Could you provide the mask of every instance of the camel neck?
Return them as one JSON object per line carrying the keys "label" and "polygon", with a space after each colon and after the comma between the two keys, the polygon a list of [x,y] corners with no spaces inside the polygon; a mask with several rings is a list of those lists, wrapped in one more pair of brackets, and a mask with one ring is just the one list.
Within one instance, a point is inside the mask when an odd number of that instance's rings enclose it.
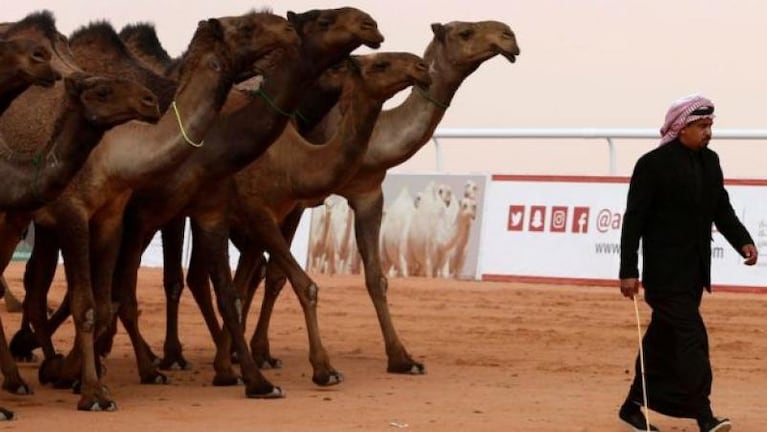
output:
{"label": "camel neck", "polygon": [[5,185],[0,195],[0,208],[35,209],[54,199],[68,185],[70,180],[84,163],[93,148],[103,135],[104,131],[94,127],[82,116],[82,107],[76,107],[70,101],[60,108],[53,136],[43,151],[31,156],[21,157],[14,154],[6,154],[2,161]]}
{"label": "camel neck", "polygon": [[427,92],[428,97],[424,97],[423,90],[416,88],[412,89],[410,94],[402,104],[390,110],[383,112],[379,117],[375,127],[369,148],[363,163],[366,169],[387,169],[400,164],[408,159],[429,141],[436,127],[442,119],[451,100],[461,83],[451,79],[447,79],[438,71],[431,73],[432,83]]}

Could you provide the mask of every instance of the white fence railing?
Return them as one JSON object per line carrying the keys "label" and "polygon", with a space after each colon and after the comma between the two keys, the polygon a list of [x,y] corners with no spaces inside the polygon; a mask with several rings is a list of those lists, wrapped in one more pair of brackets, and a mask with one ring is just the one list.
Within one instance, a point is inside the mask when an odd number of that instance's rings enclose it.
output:
{"label": "white fence railing", "polygon": [[[437,172],[441,172],[443,168],[443,158],[440,140],[445,139],[581,139],[605,139],[608,145],[609,157],[609,173],[614,176],[617,172],[616,165],[616,151],[613,139],[659,139],[658,129],[640,128],[503,128],[438,128],[433,135],[432,140],[435,146]],[[714,135],[716,139],[735,140],[767,140],[767,129],[714,129]]]}

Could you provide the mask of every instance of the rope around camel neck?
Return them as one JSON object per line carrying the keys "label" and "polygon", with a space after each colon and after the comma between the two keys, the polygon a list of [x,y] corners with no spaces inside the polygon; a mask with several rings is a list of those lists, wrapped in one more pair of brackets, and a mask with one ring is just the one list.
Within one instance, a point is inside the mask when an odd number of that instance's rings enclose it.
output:
{"label": "rope around camel neck", "polygon": [[188,144],[193,147],[198,148],[202,147],[204,143],[204,139],[197,143],[196,143],[190,139],[183,125],[180,114],[177,107],[175,99],[171,105],[174,111],[179,127],[183,137]]}
{"label": "rope around camel neck", "polygon": [[444,110],[446,110],[450,107],[449,103],[445,103],[438,101],[431,96],[425,89],[419,86],[415,86],[415,87],[424,98],[438,107]]}

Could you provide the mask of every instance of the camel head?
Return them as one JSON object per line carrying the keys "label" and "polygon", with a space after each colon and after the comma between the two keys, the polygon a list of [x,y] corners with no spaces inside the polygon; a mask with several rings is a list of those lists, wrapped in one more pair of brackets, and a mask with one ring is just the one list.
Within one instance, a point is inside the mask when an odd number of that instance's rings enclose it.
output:
{"label": "camel head", "polygon": [[242,71],[235,81],[240,82],[250,78],[262,72],[258,65],[259,60],[275,51],[288,50],[297,50],[300,43],[299,37],[293,24],[286,19],[268,12],[257,12],[253,11],[240,16],[219,18],[217,21],[221,24],[225,37],[226,43],[233,54],[236,69]]}
{"label": "camel head", "polygon": [[110,78],[82,73],[75,73],[63,78],[68,96],[77,103],[82,105],[84,116],[88,121],[94,125],[105,128],[109,128],[133,119],[155,122],[160,118],[160,114],[157,97],[149,90],[143,86],[133,81],[120,78]]}
{"label": "camel head", "polygon": [[464,22],[454,21],[446,24],[435,23],[431,25],[434,37],[424,57],[430,62],[434,61],[437,57],[442,57],[445,64],[458,68],[465,73],[469,73],[476,69],[481,63],[499,54],[503,56],[512,63],[516,61],[516,57],[520,54],[515,35],[508,25],[497,21]]}
{"label": "camel head", "polygon": [[56,29],[55,20],[51,12],[47,11],[42,11],[30,14],[23,19],[8,26],[4,26],[5,29],[0,36],[7,40],[23,38],[32,40],[44,46],[51,54],[51,58],[50,62],[56,71],[65,76],[74,72],[81,72],[80,68],[75,61],[69,47],[67,38]]}
{"label": "camel head", "polygon": [[54,71],[50,63],[52,53],[42,45],[34,41],[25,39],[18,39],[8,41],[0,40],[0,66],[3,70],[0,74],[0,80],[5,81],[5,78],[17,82],[22,86],[33,85],[38,85],[50,88],[61,76],[58,72]]}
{"label": "camel head", "polygon": [[298,14],[291,12],[287,13],[288,20],[294,24],[302,40],[304,51],[314,50],[323,57],[317,61],[325,62],[321,69],[340,61],[360,45],[364,45],[375,49],[379,48],[384,39],[383,35],[378,30],[377,22],[365,12],[351,7],[335,9],[313,10]]}
{"label": "camel head", "polygon": [[415,85],[422,87],[428,87],[431,83],[428,68],[420,57],[410,53],[394,52],[368,54],[363,56],[351,56],[349,76],[359,75],[363,82],[362,86],[372,98],[383,101],[391,97],[398,92],[410,86]]}
{"label": "camel head", "polygon": [[459,205],[460,205],[459,211],[459,215],[463,218],[475,220],[477,211],[477,203],[475,199],[466,197],[460,199]]}

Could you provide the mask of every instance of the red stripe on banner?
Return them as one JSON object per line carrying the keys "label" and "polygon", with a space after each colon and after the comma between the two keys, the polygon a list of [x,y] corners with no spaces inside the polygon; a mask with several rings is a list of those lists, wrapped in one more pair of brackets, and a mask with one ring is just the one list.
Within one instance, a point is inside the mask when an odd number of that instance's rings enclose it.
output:
{"label": "red stripe on banner", "polygon": [[[510,275],[488,274],[483,274],[480,280],[490,282],[508,282],[519,283],[542,284],[570,285],[583,286],[606,287],[617,287],[618,279],[604,279],[572,278],[533,276]],[[728,285],[713,285],[712,290],[720,292],[729,292],[748,293],[767,294],[767,287]]]}
{"label": "red stripe on banner", "polygon": [[[578,183],[628,183],[631,177],[615,176],[581,176],[559,175],[516,175],[494,174],[490,177],[492,181],[516,181],[539,182],[555,182]],[[754,186],[767,186],[767,179],[725,179],[725,185]]]}

